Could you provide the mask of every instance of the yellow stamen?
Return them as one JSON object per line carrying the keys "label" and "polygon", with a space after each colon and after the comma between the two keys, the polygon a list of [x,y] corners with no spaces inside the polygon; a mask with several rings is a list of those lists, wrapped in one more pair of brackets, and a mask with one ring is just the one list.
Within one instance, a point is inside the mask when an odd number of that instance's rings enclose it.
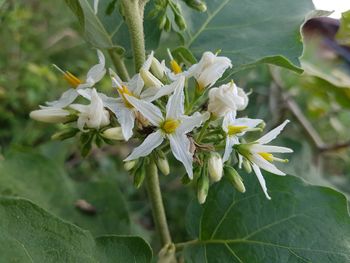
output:
{"label": "yellow stamen", "polygon": [[275,159],[274,158],[273,154],[265,152],[259,152],[261,153],[257,153],[266,160],[271,162]]}
{"label": "yellow stamen", "polygon": [[119,91],[122,98],[126,107],[131,108],[133,108],[132,104],[130,104],[130,103],[127,99],[125,95],[133,96],[134,97],[133,93],[131,92],[130,91],[125,85],[122,85],[122,86],[118,88],[118,92]]}
{"label": "yellow stamen", "polygon": [[235,135],[241,133],[246,129],[249,127],[247,126],[239,126],[229,125],[228,128],[228,135],[231,135],[229,136]]}
{"label": "yellow stamen", "polygon": [[166,119],[168,120],[165,120],[161,126],[161,128],[165,133],[170,134],[174,132],[175,132],[175,131],[178,127],[180,125],[180,121],[178,120],[170,119]]}
{"label": "yellow stamen", "polygon": [[80,79],[78,78],[68,71],[66,71],[63,76],[63,77],[71,86],[75,88],[79,86],[81,83]]}
{"label": "yellow stamen", "polygon": [[170,63],[172,70],[175,74],[178,74],[182,72],[182,70],[180,66],[175,60],[171,60]]}

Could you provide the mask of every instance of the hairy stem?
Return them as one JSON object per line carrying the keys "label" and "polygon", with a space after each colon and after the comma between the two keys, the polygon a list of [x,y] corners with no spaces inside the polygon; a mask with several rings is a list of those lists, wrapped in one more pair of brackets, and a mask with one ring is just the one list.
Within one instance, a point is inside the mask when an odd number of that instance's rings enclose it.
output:
{"label": "hairy stem", "polygon": [[152,159],[147,168],[147,172],[145,180],[146,180],[148,194],[151,202],[152,208],[153,216],[157,230],[159,233],[162,245],[164,246],[172,242],[167,222],[163,203],[159,184],[158,171],[156,165]]}
{"label": "hairy stem", "polygon": [[130,80],[129,79],[129,75],[123,59],[115,50],[111,49],[109,49],[108,52],[115,68],[119,77],[124,81]]}
{"label": "hairy stem", "polygon": [[145,1],[143,0],[121,0],[122,4],[125,20],[129,30],[134,58],[135,71],[138,72],[145,60],[145,46],[143,26],[143,16]]}

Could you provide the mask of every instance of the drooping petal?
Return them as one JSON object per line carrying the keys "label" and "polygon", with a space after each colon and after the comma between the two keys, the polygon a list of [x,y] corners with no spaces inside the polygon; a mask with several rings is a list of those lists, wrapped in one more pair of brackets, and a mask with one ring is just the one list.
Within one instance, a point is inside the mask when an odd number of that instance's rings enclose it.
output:
{"label": "drooping petal", "polygon": [[157,130],[157,131],[149,135],[143,142],[140,146],[136,147],[133,151],[124,161],[128,161],[140,158],[148,155],[157,147],[162,143],[164,139],[160,130]]}
{"label": "drooping petal", "polygon": [[250,150],[253,152],[259,152],[276,153],[292,153],[293,151],[292,149],[285,147],[275,146],[267,145],[253,144],[252,146],[251,144]]}
{"label": "drooping petal", "polygon": [[134,111],[125,107],[117,107],[114,112],[121,126],[123,135],[125,139],[125,141],[127,141],[131,138],[133,134],[133,130],[135,121],[135,115]]}
{"label": "drooping petal", "polygon": [[178,119],[181,117],[180,116],[184,115],[184,100],[185,98],[183,89],[184,87],[185,78],[182,75],[176,82],[176,86],[173,95],[170,96],[168,102],[166,106],[166,118],[169,119]]}
{"label": "drooping petal", "polygon": [[193,158],[193,154],[189,151],[190,147],[190,142],[186,135],[175,132],[175,133],[171,134],[168,136],[170,141],[170,146],[173,154],[176,159],[183,163],[184,166],[188,175],[192,180],[193,176],[193,170],[192,166]]}
{"label": "drooping petal", "polygon": [[263,191],[267,199],[271,200],[271,198],[267,192],[267,189],[265,180],[259,168],[256,164],[254,164],[253,162],[252,167],[257,177]]}
{"label": "drooping petal", "polygon": [[159,126],[162,121],[164,120],[161,112],[159,108],[152,104],[152,103],[140,100],[134,97],[128,95],[124,95],[130,103],[131,104],[146,118],[155,126]]}
{"label": "drooping petal", "polygon": [[70,89],[66,91],[65,91],[58,100],[50,102],[46,102],[47,105],[51,107],[58,108],[63,108],[71,104],[77,98],[79,94],[78,94],[76,89]]}
{"label": "drooping petal", "polygon": [[277,175],[281,175],[281,176],[285,175],[285,173],[281,171],[273,164],[269,162],[262,157],[258,154],[253,153],[250,157],[250,161],[254,163],[260,167],[262,169],[269,172]]}
{"label": "drooping petal", "polygon": [[178,132],[181,133],[186,134],[191,131],[195,128],[198,127],[204,122],[209,119],[210,115],[207,111],[203,114],[197,112],[190,116],[185,116],[187,115],[182,116],[180,120],[181,122],[180,126],[178,128]]}
{"label": "drooping petal", "polygon": [[257,140],[257,142],[261,144],[264,144],[268,143],[276,138],[284,128],[284,127],[291,121],[287,120],[280,125],[266,134],[264,136]]}
{"label": "drooping petal", "polygon": [[223,157],[223,162],[226,162],[229,158],[232,152],[233,148],[234,145],[239,143],[238,138],[234,136],[227,136],[226,138],[226,142],[225,149]]}

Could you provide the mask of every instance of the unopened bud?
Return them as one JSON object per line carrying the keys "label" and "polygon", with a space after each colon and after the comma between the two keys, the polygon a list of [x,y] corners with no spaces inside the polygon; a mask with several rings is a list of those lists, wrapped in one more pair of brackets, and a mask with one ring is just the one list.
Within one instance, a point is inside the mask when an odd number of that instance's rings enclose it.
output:
{"label": "unopened bud", "polygon": [[200,0],[184,0],[187,5],[192,8],[200,12],[205,12],[207,9],[207,7],[205,3]]}
{"label": "unopened bud", "polygon": [[187,27],[186,23],[182,15],[180,15],[176,13],[174,14],[175,16],[175,20],[176,24],[179,28],[181,30],[185,30]]}
{"label": "unopened bud", "polygon": [[109,128],[102,132],[101,135],[103,137],[107,139],[114,140],[118,140],[118,141],[122,140],[126,140],[125,139],[122,132],[122,128],[120,127],[112,127],[114,128]]}
{"label": "unopened bud", "polygon": [[140,166],[139,169],[136,170],[134,176],[134,185],[136,188],[140,188],[145,178],[145,172],[146,174],[144,167]]}
{"label": "unopened bud", "polygon": [[221,157],[219,153],[215,152],[212,152],[208,161],[208,169],[210,177],[213,180],[211,181],[218,182],[222,178],[223,170],[223,162]]}
{"label": "unopened bud", "polygon": [[244,193],[246,190],[242,179],[238,173],[234,168],[229,166],[225,166],[224,170],[225,174],[230,181],[233,185],[239,192]]}
{"label": "unopened bud", "polygon": [[137,163],[137,160],[132,160],[130,161],[126,161],[124,164],[124,169],[127,171],[129,171],[133,169]]}
{"label": "unopened bud", "polygon": [[143,80],[146,87],[152,87],[161,88],[163,85],[161,81],[157,79],[154,75],[147,70],[141,69],[140,72],[140,74]]}
{"label": "unopened bud", "polygon": [[171,22],[169,18],[167,17],[166,16],[166,21],[164,26],[164,30],[167,32],[169,32],[171,29]]}
{"label": "unopened bud", "polygon": [[252,168],[251,165],[248,160],[244,159],[243,162],[243,166],[244,168],[247,173],[251,173],[252,172]]}
{"label": "unopened bud", "polygon": [[164,17],[163,15],[159,21],[159,29],[162,30],[165,26],[167,18],[165,14]]}
{"label": "unopened bud", "polygon": [[76,135],[80,130],[76,128],[69,128],[58,132],[52,135],[51,138],[53,140],[64,140],[72,137]]}
{"label": "unopened bud", "polygon": [[199,203],[202,204],[205,202],[208,194],[209,188],[209,179],[207,175],[206,174],[202,174],[198,179],[197,184],[197,198]]}
{"label": "unopened bud", "polygon": [[170,173],[170,169],[169,164],[167,158],[157,158],[156,162],[159,170],[165,175],[168,175]]}
{"label": "unopened bud", "polygon": [[266,124],[263,120],[262,122],[258,124],[257,128],[261,129],[262,132],[265,128]]}
{"label": "unopened bud", "polygon": [[70,113],[69,111],[58,108],[42,108],[44,109],[36,110],[30,112],[30,118],[31,118],[38,121],[49,123],[63,123],[69,121],[71,118]]}
{"label": "unopened bud", "polygon": [[164,66],[162,66],[162,65],[157,59],[153,57],[151,65],[151,70],[154,75],[159,79],[163,79],[164,75],[165,71],[164,73]]}

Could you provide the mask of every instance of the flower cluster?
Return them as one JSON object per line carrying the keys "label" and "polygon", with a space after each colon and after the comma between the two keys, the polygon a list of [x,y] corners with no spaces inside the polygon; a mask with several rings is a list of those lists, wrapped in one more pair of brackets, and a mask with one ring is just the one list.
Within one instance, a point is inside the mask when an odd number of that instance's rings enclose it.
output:
{"label": "flower cluster", "polygon": [[[248,95],[232,81],[221,85],[216,85],[227,69],[232,67],[230,59],[206,51],[197,63],[190,65],[175,60],[170,52],[169,68],[164,60],[160,61],[151,53],[138,73],[129,80],[123,80],[110,68],[109,73],[114,94],[109,96],[96,90],[96,85],[106,74],[105,59],[103,53],[97,50],[99,63],[93,66],[87,73],[85,80],[80,79],[69,72],[61,70],[56,66],[70,86],[58,100],[47,103],[39,109],[31,112],[30,117],[36,120],[51,123],[65,123],[67,127],[55,134],[52,138],[63,139],[72,137],[79,133],[83,156],[88,153],[94,141],[97,146],[114,141],[127,141],[134,137],[141,142],[125,160],[125,168],[132,173],[137,187],[141,185],[146,172],[146,164],[150,161],[156,162],[159,169],[166,176],[170,170],[166,153],[171,153],[173,157],[183,164],[186,171],[183,182],[194,182],[197,187],[197,194],[200,204],[205,201],[211,181],[218,182],[224,174],[240,192],[245,192],[243,180],[233,166],[237,163],[238,168],[244,167],[247,172],[254,171],[266,197],[270,199],[264,178],[260,169],[279,175],[285,175],[272,162],[286,162],[287,160],[275,157],[272,153],[288,153],[293,151],[288,148],[268,145],[282,130],[289,121],[286,121],[260,138],[247,143],[246,134],[261,132],[264,128],[264,123],[261,119],[237,118],[237,113],[248,106]],[[78,104],[85,101],[90,103]]]}

